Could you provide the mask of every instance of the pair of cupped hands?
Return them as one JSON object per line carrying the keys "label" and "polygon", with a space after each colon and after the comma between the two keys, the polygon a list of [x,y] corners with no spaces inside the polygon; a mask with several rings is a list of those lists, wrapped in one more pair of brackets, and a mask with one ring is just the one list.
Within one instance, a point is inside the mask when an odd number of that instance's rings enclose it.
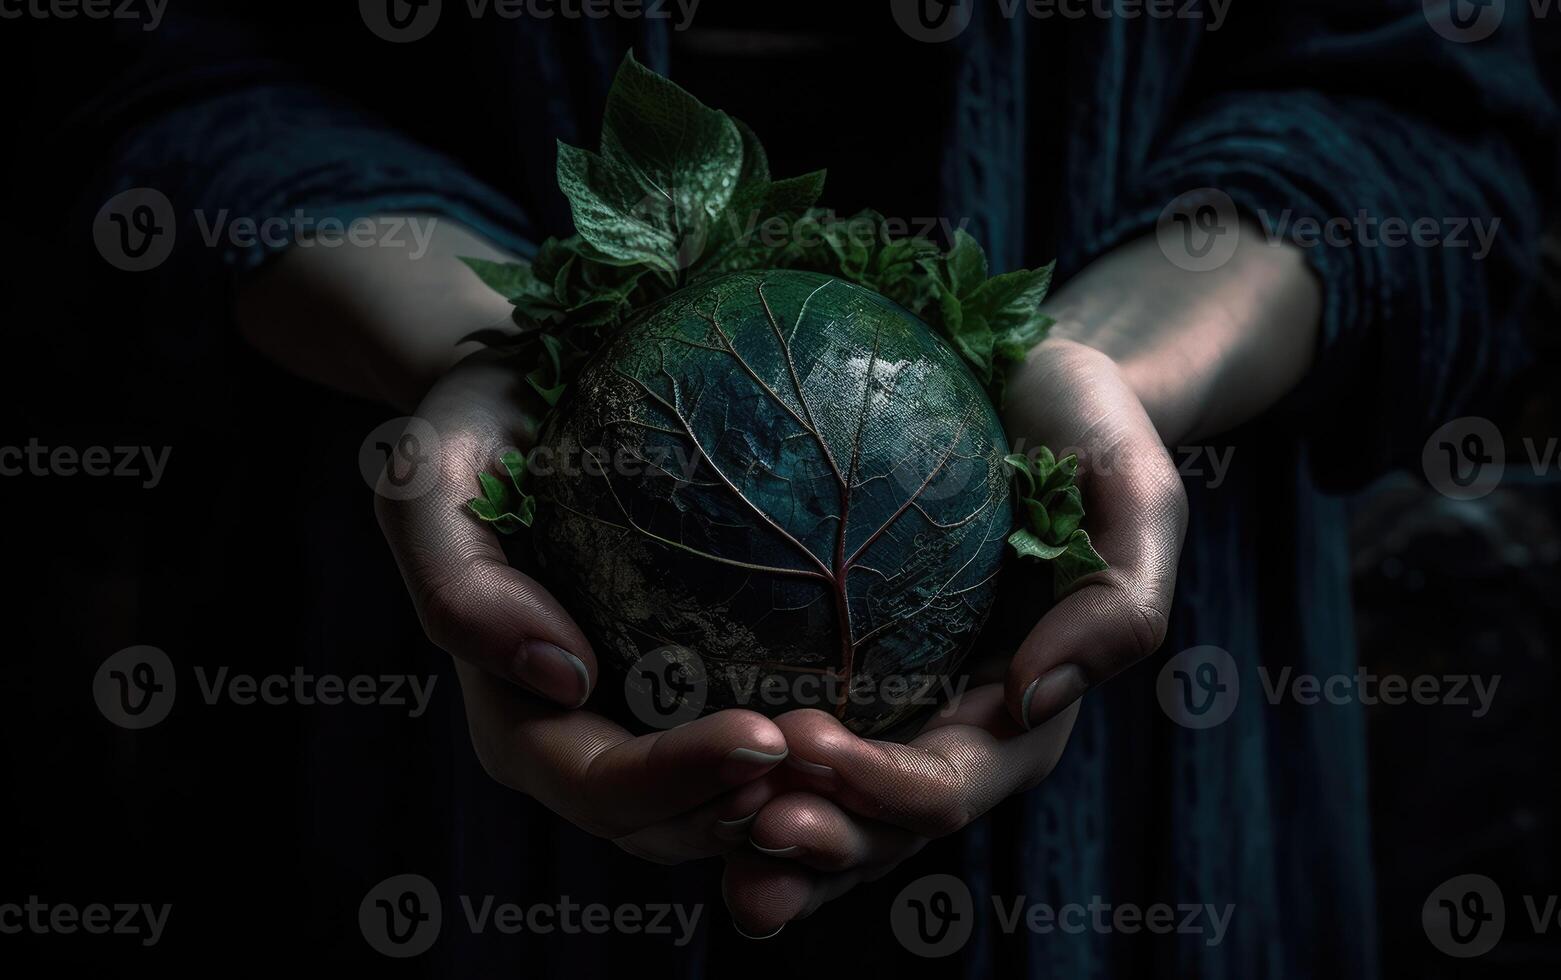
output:
{"label": "pair of cupped hands", "polygon": [[475,752],[492,778],[539,801],[564,819],[646,860],[668,864],[719,856],[725,860],[723,893],[739,932],[764,938],[861,883],[889,873],[934,838],[956,833],[1010,796],[1030,789],[1047,777],[1062,756],[1083,694],[1157,649],[1164,636],[1186,517],[1186,497],[1160,435],[1118,362],[1088,345],[1057,338],[1039,346],[1011,383],[1004,421],[1012,442],[1079,451],[1090,534],[1110,569],[1090,577],[1054,606],[1044,594],[1035,598],[1038,622],[1016,650],[986,651],[972,667],[972,683],[906,744],[863,739],[823,711],[802,708],[772,719],[748,710],[723,710],[666,731],[637,736],[586,706],[602,667],[581,629],[544,586],[510,565],[494,532],[465,511],[477,471],[490,469],[501,451],[534,443],[537,415],[513,370],[481,354],[466,359],[433,384],[414,413],[440,434],[436,450],[422,462],[438,471],[431,490],[410,500],[378,495],[378,517],[429,639],[455,657]]}

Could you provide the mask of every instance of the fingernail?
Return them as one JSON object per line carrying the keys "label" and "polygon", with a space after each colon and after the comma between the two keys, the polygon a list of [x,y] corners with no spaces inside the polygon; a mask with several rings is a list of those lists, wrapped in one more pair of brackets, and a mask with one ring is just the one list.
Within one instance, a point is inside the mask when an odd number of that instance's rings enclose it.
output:
{"label": "fingernail", "polygon": [[584,704],[590,693],[589,671],[581,660],[558,646],[542,640],[526,640],[521,646],[511,665],[512,676],[518,681],[565,707],[577,708]]}
{"label": "fingernail", "polygon": [[787,761],[787,765],[800,772],[816,779],[833,784],[836,778],[836,773],[833,768],[806,760],[796,756],[791,756]]}
{"label": "fingernail", "polygon": [[751,845],[759,852],[769,856],[778,858],[791,857],[801,853],[803,849],[800,845],[795,845],[779,848],[767,848],[760,845],[757,842],[750,840]]}
{"label": "fingernail", "polygon": [[1022,718],[1025,729],[1030,730],[1034,723],[1050,718],[1080,698],[1088,690],[1088,681],[1082,669],[1075,664],[1065,664],[1051,670],[1032,681],[1024,693],[1022,701]]}
{"label": "fingernail", "polygon": [[734,783],[746,782],[768,771],[787,757],[789,751],[783,750],[778,753],[768,753],[748,748],[739,748],[730,752],[722,763],[721,774],[726,781]]}
{"label": "fingernail", "polygon": [[741,936],[746,939],[753,940],[763,940],[771,938],[777,935],[784,929],[785,923],[783,923],[770,933],[763,935],[754,935],[744,931],[734,918],[732,922],[733,929]]}
{"label": "fingernail", "polygon": [[744,817],[733,819],[716,821],[716,833],[718,837],[729,840],[736,840],[745,835],[747,828],[751,825],[758,815],[758,810]]}

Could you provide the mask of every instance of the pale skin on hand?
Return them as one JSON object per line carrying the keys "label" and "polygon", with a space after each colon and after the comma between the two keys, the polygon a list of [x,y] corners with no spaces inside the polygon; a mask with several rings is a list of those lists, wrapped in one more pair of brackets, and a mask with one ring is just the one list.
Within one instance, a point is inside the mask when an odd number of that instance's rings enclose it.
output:
{"label": "pale skin on hand", "polygon": [[1130,242],[1082,270],[1049,300],[1045,309],[1058,323],[1011,378],[1004,419],[1011,441],[1080,453],[1087,529],[1110,569],[1092,576],[1046,613],[1008,661],[1003,679],[970,689],[906,746],[860,739],[819,711],[797,711],[777,719],[792,753],[788,768],[805,789],[788,791],[766,804],[752,825],[753,851],[728,856],[723,889],[735,920],[747,935],[768,936],[860,883],[886,874],[934,838],[957,831],[1009,796],[1038,784],[1059,761],[1084,693],[1153,653],[1164,637],[1187,518],[1187,498],[1166,447],[1220,433],[1263,412],[1296,384],[1311,365],[1320,316],[1321,288],[1296,247],[1267,244],[1254,229],[1225,267],[1205,273],[1186,272],[1165,260],[1152,237]]}
{"label": "pale skin on hand", "polygon": [[458,255],[513,262],[514,258],[454,222],[438,220],[423,255],[396,248],[294,248],[241,282],[235,313],[243,335],[259,351],[300,376],[407,411],[431,425],[439,441],[425,450],[438,475],[431,489],[409,501],[376,494],[376,513],[428,638],[455,658],[476,756],[493,779],[533,797],[574,824],[648,860],[672,864],[746,847],[746,822],[773,793],[770,774],[788,754],[778,725],[753,711],[722,711],[668,732],[637,736],[582,706],[598,676],[596,658],[578,625],[543,586],[509,565],[493,531],[465,511],[477,470],[488,469],[504,450],[531,445],[543,407],[533,394],[468,336],[509,324],[510,306],[459,262]]}
{"label": "pale skin on hand", "polygon": [[[461,512],[475,468],[532,438],[540,407],[466,337],[507,322],[509,307],[457,262],[455,257],[513,258],[462,227],[441,220],[423,257],[392,249],[293,250],[242,283],[235,312],[244,334],[258,350],[303,377],[405,409],[436,423],[441,439],[439,484],[416,502],[377,501],[382,523],[430,637],[456,657],[478,756],[495,779],[535,796],[562,816],[648,859],[671,862],[729,852],[726,897],[747,932],[762,934],[902,862],[932,837],[953,832],[1003,799],[1042,780],[1063,752],[1079,696],[1158,646],[1185,522],[1185,500],[1163,445],[1221,430],[1262,411],[1304,374],[1315,339],[1319,289],[1294,249],[1264,246],[1251,234],[1225,269],[1194,278],[1162,261],[1151,240],[1132,243],[1085,269],[1047,307],[1059,324],[1012,380],[1005,419],[1012,437],[1092,454],[1127,453],[1137,465],[1092,478],[1086,458],[1081,479],[1096,547],[1111,565],[1047,615],[1011,660],[1006,681],[973,688],[908,746],[862,741],[821,712],[796,711],[773,722],[751,712],[723,712],[669,733],[637,738],[578,706],[597,677],[595,658],[578,627],[543,587],[509,567],[491,532]],[[789,751],[799,765],[770,777]],[[522,656],[526,640],[546,644]]]}

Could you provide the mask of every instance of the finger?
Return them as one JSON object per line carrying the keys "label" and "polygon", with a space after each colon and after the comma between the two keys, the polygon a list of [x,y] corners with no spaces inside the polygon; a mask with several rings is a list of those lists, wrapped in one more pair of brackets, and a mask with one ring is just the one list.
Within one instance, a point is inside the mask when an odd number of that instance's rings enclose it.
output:
{"label": "finger", "polygon": [[377,494],[376,512],[427,635],[439,648],[520,685],[566,708],[580,706],[590,694],[597,667],[589,642],[570,616],[543,586],[511,567],[493,530],[468,512],[465,502],[477,492],[476,472],[491,472],[500,454],[513,446],[514,434],[497,419],[471,408],[483,397],[463,382],[459,395],[429,394],[419,414],[441,436],[419,465],[433,467],[432,483],[424,492],[406,499],[388,491]]}
{"label": "finger", "polygon": [[652,862],[670,865],[717,856],[748,845],[748,831],[761,810],[774,794],[774,780],[760,777],[692,811],[653,825],[615,841],[625,851]]}
{"label": "finger", "polygon": [[1044,780],[1060,758],[1077,710],[1068,711],[1031,732],[1016,732],[1012,721],[993,709],[997,702],[992,692],[983,688],[971,693],[970,707],[958,708],[977,718],[983,712],[993,725],[989,728],[957,723],[931,728],[907,744],[865,740],[853,734],[831,715],[815,710],[792,711],[776,719],[791,750],[791,776],[855,814],[927,837],[939,837],[954,833],[1010,795]]}
{"label": "finger", "polygon": [[905,860],[925,846],[926,839],[899,828],[853,816],[825,798],[812,793],[789,792],[767,803],[759,812],[750,832],[751,845],[760,853],[772,858],[793,860],[819,871],[836,873],[854,869],[873,868]]}
{"label": "finger", "polygon": [[848,892],[866,878],[862,872],[852,871],[839,874],[820,874],[794,862],[782,861],[737,851],[727,857],[722,880],[722,893],[733,919],[734,928],[748,939],[771,939],[790,921],[810,915],[825,903]]}
{"label": "finger", "polygon": [[1004,682],[1011,716],[1027,729],[1050,719],[1089,689],[1153,653],[1164,640],[1187,517],[1186,495],[1167,452],[1144,417],[1142,425],[1124,425],[1093,458],[1111,460],[1111,466],[1095,472],[1080,469],[1093,545],[1108,564],[1047,611],[1016,652]]}
{"label": "finger", "polygon": [[1013,738],[1023,734],[1024,730],[1009,714],[1005,700],[1004,685],[998,681],[966,689],[929,717],[919,734],[925,734],[937,728],[957,726],[970,726],[986,730],[999,739]]}
{"label": "finger", "polygon": [[788,751],[781,730],[766,717],[747,710],[727,709],[669,730],[636,737],[614,723],[590,711],[565,711],[519,697],[503,682],[470,665],[458,662],[475,747],[486,769],[500,782],[529,794],[565,818],[599,836],[617,839],[689,811],[768,773],[784,760]]}

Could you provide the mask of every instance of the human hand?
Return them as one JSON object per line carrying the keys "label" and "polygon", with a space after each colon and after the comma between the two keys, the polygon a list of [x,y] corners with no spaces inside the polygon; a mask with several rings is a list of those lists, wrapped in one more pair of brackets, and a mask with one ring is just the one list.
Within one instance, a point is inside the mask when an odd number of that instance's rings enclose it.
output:
{"label": "human hand", "polygon": [[731,850],[726,859],[722,890],[738,930],[754,938],[774,935],[790,920],[805,917],[827,902],[890,872],[934,838],[956,833],[1008,797],[1040,784],[1058,763],[1075,722],[1077,703],[1028,732],[1010,718],[1000,683],[972,688],[932,718],[919,735],[907,744],[861,739],[826,712],[806,708],[776,718],[792,754],[781,789],[762,806],[748,831],[752,847]]}
{"label": "human hand", "polygon": [[920,849],[932,837],[955,832],[1008,796],[1042,781],[1059,759],[1084,692],[1151,654],[1163,642],[1187,518],[1187,498],[1165,445],[1231,427],[1274,403],[1309,366],[1319,313],[1320,290],[1297,250],[1249,234],[1230,263],[1209,274],[1190,273],[1164,260],[1151,238],[1130,243],[1084,270],[1049,304],[1058,321],[1051,338],[1035,349],[1011,382],[1004,421],[1018,452],[1047,448],[1080,456],[1079,480],[1093,544],[1109,564],[1047,610],[1007,665],[1004,683],[974,688],[933,721],[906,746],[861,740],[820,712],[795,712],[778,719],[792,751],[790,789],[763,807],[751,828],[755,851],[729,855],[724,886],[734,917],[750,934],[767,935],[865,880],[880,877]]}
{"label": "human hand", "polygon": [[418,463],[434,470],[423,492],[406,500],[391,492],[378,495],[378,516],[429,639],[456,657],[474,748],[487,773],[503,784],[532,796],[569,821],[646,859],[668,863],[718,854],[743,840],[741,819],[756,812],[772,792],[763,776],[786,757],[785,739],[776,725],[753,711],[724,711],[666,732],[636,737],[603,716],[580,708],[590,694],[597,667],[590,645],[571,617],[544,587],[510,565],[493,530],[466,511],[465,502],[475,493],[475,473],[490,469],[502,451],[531,446],[540,409],[514,371],[492,356],[478,355],[466,359],[433,385],[414,414],[439,436]]}

